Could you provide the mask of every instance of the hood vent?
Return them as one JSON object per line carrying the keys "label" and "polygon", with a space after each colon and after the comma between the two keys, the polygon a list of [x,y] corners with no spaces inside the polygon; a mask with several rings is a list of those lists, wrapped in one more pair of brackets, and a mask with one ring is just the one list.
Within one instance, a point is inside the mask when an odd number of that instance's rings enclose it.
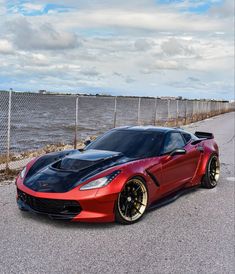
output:
{"label": "hood vent", "polygon": [[119,152],[104,151],[94,150],[88,150],[81,153],[75,153],[71,155],[69,155],[54,163],[51,167],[57,170],[64,171],[81,171],[89,168],[96,165],[97,164],[105,161],[106,160],[117,159],[123,154]]}
{"label": "hood vent", "polygon": [[54,168],[58,170],[67,171],[79,171],[90,167],[94,165],[100,161],[92,161],[76,159],[68,157],[66,157],[61,160],[57,162],[52,165],[52,168]]}

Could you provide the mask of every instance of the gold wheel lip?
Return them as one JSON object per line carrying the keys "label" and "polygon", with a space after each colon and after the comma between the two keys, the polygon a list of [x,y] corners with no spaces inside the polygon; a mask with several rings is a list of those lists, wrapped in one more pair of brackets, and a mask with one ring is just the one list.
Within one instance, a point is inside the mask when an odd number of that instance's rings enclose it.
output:
{"label": "gold wheel lip", "polygon": [[[148,194],[147,189],[145,185],[142,181],[142,180],[135,178],[128,180],[121,192],[119,193],[118,200],[118,207],[119,213],[124,220],[127,221],[132,222],[137,220],[142,217],[147,207],[148,201]],[[134,182],[133,181],[138,184],[144,191],[141,193],[143,193],[143,197],[142,201],[144,205],[140,205],[142,206],[139,208],[140,213],[137,212],[134,216],[130,217],[124,215],[120,207],[120,197],[123,191],[127,185],[128,184],[132,182]]]}
{"label": "gold wheel lip", "polygon": [[[214,184],[212,185],[216,185],[219,179],[220,175],[220,162],[218,156],[215,155],[211,158],[209,168],[210,168],[212,161],[215,160],[216,162],[215,161],[216,166],[214,180],[210,182]],[[211,173],[209,170],[209,174],[211,175]]]}

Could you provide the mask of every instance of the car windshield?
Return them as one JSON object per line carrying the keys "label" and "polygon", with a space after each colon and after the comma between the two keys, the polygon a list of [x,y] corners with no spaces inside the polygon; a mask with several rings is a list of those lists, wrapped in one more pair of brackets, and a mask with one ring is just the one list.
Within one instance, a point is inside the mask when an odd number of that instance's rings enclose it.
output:
{"label": "car windshield", "polygon": [[87,149],[107,150],[109,151],[122,152],[125,156],[133,158],[150,157],[159,155],[159,153],[163,138],[163,132],[152,132],[136,130],[114,130],[110,131],[99,138],[88,146]]}

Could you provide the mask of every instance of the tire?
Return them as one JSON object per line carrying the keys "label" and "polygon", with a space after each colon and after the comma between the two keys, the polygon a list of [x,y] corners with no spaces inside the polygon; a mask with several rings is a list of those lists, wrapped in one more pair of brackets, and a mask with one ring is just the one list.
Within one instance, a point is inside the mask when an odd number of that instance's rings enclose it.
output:
{"label": "tire", "polygon": [[23,208],[20,208],[19,206],[19,210],[23,212],[26,212],[29,211]]}
{"label": "tire", "polygon": [[142,178],[137,177],[135,177],[127,181],[122,190],[119,194],[118,197],[115,207],[115,216],[116,222],[123,224],[132,224],[140,220],[143,216],[147,207],[148,203],[148,193],[147,188],[145,183]]}
{"label": "tire", "polygon": [[202,187],[209,189],[214,188],[217,184],[219,179],[220,171],[220,165],[218,157],[216,154],[212,154],[209,159],[207,164],[206,171],[205,175],[203,176],[202,181],[201,183]]}

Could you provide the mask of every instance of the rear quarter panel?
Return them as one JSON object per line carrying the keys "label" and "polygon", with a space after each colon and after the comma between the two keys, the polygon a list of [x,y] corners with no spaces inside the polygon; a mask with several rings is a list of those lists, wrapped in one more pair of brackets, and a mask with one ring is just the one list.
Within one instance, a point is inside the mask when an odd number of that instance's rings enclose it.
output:
{"label": "rear quarter panel", "polygon": [[201,180],[202,176],[206,173],[206,170],[207,164],[211,155],[214,153],[218,155],[219,157],[219,149],[217,144],[215,140],[213,139],[208,139],[204,141],[202,141],[200,145],[204,148],[203,156],[199,167],[198,169],[197,176],[197,180]]}

